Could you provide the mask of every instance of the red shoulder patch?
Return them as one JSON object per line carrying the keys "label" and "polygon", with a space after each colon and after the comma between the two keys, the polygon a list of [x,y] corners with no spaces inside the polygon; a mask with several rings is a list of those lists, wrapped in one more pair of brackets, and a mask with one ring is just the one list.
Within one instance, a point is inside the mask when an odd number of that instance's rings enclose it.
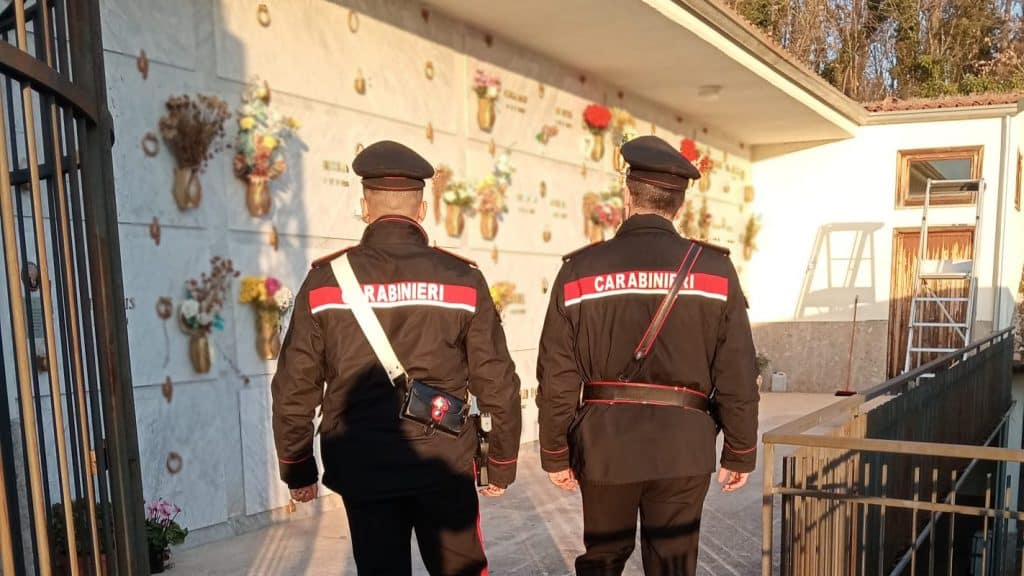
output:
{"label": "red shoulder patch", "polygon": [[318,258],[313,261],[310,268],[317,268],[324,264],[333,260],[337,258],[354,247],[354,246],[345,248]]}
{"label": "red shoulder patch", "polygon": [[476,262],[453,252],[446,250],[436,246],[433,246],[433,249],[457,259],[473,267],[477,267]]}

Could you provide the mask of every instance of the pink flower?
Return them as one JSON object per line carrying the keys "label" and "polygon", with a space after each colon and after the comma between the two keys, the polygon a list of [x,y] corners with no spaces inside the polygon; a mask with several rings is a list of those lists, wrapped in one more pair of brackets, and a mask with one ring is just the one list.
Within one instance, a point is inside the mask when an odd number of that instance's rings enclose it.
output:
{"label": "pink flower", "polygon": [[281,282],[275,278],[271,277],[266,278],[265,285],[267,296],[272,298],[281,287]]}

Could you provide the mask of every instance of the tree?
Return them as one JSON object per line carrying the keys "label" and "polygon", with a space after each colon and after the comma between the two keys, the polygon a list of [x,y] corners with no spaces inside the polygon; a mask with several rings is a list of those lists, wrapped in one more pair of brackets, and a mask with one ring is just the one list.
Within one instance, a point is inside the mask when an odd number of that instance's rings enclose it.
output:
{"label": "tree", "polygon": [[1016,91],[1024,89],[1024,38],[1022,34],[1022,0],[726,0],[740,15],[752,22],[848,96],[865,102],[892,96],[904,98]]}

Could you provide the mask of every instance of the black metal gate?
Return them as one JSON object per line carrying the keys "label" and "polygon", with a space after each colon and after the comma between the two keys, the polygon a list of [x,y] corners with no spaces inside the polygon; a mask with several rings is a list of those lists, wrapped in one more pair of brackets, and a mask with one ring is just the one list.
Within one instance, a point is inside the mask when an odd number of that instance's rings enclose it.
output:
{"label": "black metal gate", "polygon": [[0,242],[5,280],[0,291],[0,369],[4,384],[0,400],[0,574],[146,574],[148,570],[133,399],[131,384],[111,160],[112,128],[106,101],[98,4],[97,0],[0,0]]}

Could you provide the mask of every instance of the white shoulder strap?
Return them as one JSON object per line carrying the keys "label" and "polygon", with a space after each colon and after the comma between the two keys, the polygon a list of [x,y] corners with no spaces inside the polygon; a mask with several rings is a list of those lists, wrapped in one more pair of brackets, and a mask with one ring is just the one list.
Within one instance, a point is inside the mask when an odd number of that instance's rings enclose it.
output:
{"label": "white shoulder strap", "polygon": [[363,333],[369,342],[379,361],[385,369],[393,385],[398,378],[406,376],[405,368],[398,359],[392,346],[356,277],[346,254],[332,261],[331,266],[336,279],[341,289],[343,301],[349,305]]}

